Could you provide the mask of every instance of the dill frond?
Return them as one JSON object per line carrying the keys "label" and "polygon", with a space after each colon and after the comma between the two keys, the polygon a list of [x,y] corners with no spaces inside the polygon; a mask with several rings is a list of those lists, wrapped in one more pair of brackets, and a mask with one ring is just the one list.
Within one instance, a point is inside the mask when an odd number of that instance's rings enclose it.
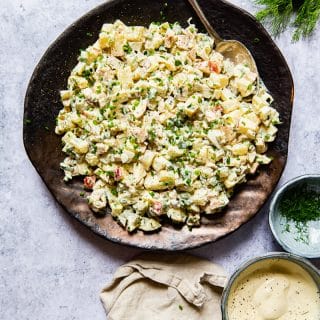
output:
{"label": "dill frond", "polygon": [[271,29],[271,33],[275,36],[277,36],[285,30],[289,26],[293,26],[295,29],[292,39],[297,42],[302,37],[308,37],[314,30],[320,17],[320,0],[255,0],[256,3],[264,6],[264,8],[258,12],[256,16],[258,20],[267,25]]}
{"label": "dill frond", "polygon": [[283,32],[290,22],[291,17],[293,12],[293,7],[292,0],[258,0],[255,2],[266,6],[266,8],[260,11],[256,16],[258,20],[266,23],[271,29],[272,34],[276,36]]}
{"label": "dill frond", "polygon": [[311,34],[314,30],[316,26],[320,16],[320,0],[305,0],[301,7],[299,9],[296,17],[293,23],[296,29],[293,35],[293,41],[298,41],[302,37],[306,37]]}

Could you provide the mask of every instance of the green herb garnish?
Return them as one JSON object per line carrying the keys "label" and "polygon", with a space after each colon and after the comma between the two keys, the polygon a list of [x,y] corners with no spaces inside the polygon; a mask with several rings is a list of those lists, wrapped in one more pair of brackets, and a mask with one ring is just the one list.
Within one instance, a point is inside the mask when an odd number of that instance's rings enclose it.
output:
{"label": "green herb garnish", "polygon": [[[279,207],[279,211],[282,216],[286,218],[287,222],[293,222],[297,231],[296,240],[301,241],[307,243],[309,242],[308,233],[308,225],[310,221],[320,220],[320,193],[304,185],[297,189],[288,191],[284,194]],[[290,232],[290,227],[286,223],[284,232]]]}
{"label": "green herb garnish", "polygon": [[293,26],[295,29],[292,39],[297,42],[302,37],[308,37],[314,30],[320,17],[320,0],[255,0],[256,3],[266,6],[265,8],[258,12],[256,16],[258,20],[266,23],[271,28],[271,32],[276,36],[283,32],[288,26]]}
{"label": "green herb garnish", "polygon": [[125,52],[129,54],[132,52],[132,49],[128,43],[127,42],[124,46],[123,44],[123,48],[124,52]]}
{"label": "green herb garnish", "polygon": [[118,196],[118,192],[116,188],[111,188],[111,190],[110,190],[112,194],[112,195],[117,196]]}

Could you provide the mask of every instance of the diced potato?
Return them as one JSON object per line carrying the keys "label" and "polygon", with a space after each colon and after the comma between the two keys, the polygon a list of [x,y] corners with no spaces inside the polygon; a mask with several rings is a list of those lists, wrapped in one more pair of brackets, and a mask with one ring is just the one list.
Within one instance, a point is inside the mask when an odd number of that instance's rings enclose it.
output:
{"label": "diced potato", "polygon": [[222,167],[218,169],[218,174],[221,179],[227,178],[229,173],[229,169],[226,167]]}
{"label": "diced potato", "polygon": [[224,101],[221,104],[221,105],[223,108],[224,113],[229,113],[239,108],[240,104],[236,99],[232,99]]}
{"label": "diced potato", "polygon": [[209,154],[209,150],[208,146],[205,146],[201,148],[199,154],[197,158],[197,162],[203,163],[205,164],[208,160]]}
{"label": "diced potato", "polygon": [[60,96],[62,100],[67,100],[71,98],[72,92],[71,90],[61,90],[60,92]]}
{"label": "diced potato", "polygon": [[89,46],[86,50],[87,54],[88,54],[87,58],[87,62],[90,63],[94,61],[101,53],[101,50],[98,45],[93,45],[95,46]]}
{"label": "diced potato", "polygon": [[155,175],[156,176],[152,176],[148,174],[145,179],[144,181],[144,185],[147,190],[155,191],[159,190],[163,190],[167,189],[167,186],[159,180],[159,176]]}
{"label": "diced potato", "polygon": [[128,41],[139,41],[143,40],[145,29],[144,27],[139,26],[136,26],[132,27],[128,27],[126,31],[125,36]]}
{"label": "diced potato", "polygon": [[191,198],[193,203],[197,204],[195,205],[204,206],[208,201],[208,193],[207,189],[203,188],[201,189],[195,190],[195,191],[192,197]]}
{"label": "diced potato", "polygon": [[101,32],[99,35],[99,45],[101,49],[109,48],[112,44],[114,40],[114,34],[112,34],[112,36],[106,32]]}
{"label": "diced potato", "polygon": [[199,213],[195,213],[193,214],[189,214],[188,218],[187,219],[186,224],[189,226],[200,226],[200,215]]}
{"label": "diced potato", "polygon": [[126,43],[126,40],[123,35],[118,34],[115,38],[114,42],[111,48],[111,55],[115,56],[116,57],[122,57],[124,54],[124,49],[123,49]]}
{"label": "diced potato", "polygon": [[273,109],[271,107],[267,106],[263,106],[260,110],[259,112],[259,116],[262,121],[264,121],[268,119],[271,115]]}
{"label": "diced potato", "polygon": [[145,170],[149,170],[151,166],[153,160],[155,156],[155,152],[154,152],[150,150],[146,150],[146,151],[139,159],[143,166],[144,166]]}
{"label": "diced potato", "polygon": [[226,75],[223,74],[211,73],[208,81],[208,85],[213,88],[216,89],[222,89],[226,87],[228,85],[229,79]]}
{"label": "diced potato", "polygon": [[192,117],[199,109],[199,107],[197,105],[191,104],[189,105],[183,110],[185,114],[189,117]]}
{"label": "diced potato", "polygon": [[153,161],[152,166],[155,169],[153,170],[159,171],[165,168],[169,165],[170,165],[170,163],[167,159],[162,156],[156,156]]}
{"label": "diced potato", "polygon": [[123,207],[119,201],[109,201],[110,209],[111,207],[111,212],[112,216],[118,217],[117,216],[123,211]]}
{"label": "diced potato", "polygon": [[183,149],[179,149],[177,146],[172,146],[170,145],[167,152],[170,158],[174,159],[175,158],[182,156],[184,154],[184,150]]}
{"label": "diced potato", "polygon": [[228,176],[228,177],[224,182],[226,188],[229,189],[234,187],[235,185],[239,183],[242,178],[243,180],[244,175],[239,177],[239,176],[236,175],[236,174],[232,174]]}
{"label": "diced potato", "polygon": [[129,210],[125,210],[125,211],[121,213],[118,217],[119,222],[125,227],[127,231],[132,232],[139,227],[141,219],[141,217],[133,212]]}
{"label": "diced potato", "polygon": [[213,214],[219,211],[228,204],[229,200],[227,196],[223,193],[217,197],[210,199],[210,201],[208,205],[204,208],[205,213],[209,214]]}
{"label": "diced potato", "polygon": [[87,153],[89,148],[89,143],[86,141],[76,137],[73,133],[69,131],[69,132],[66,133],[62,139],[62,140],[65,144],[69,144],[72,148],[73,147],[76,152],[82,154]]}
{"label": "diced potato", "polygon": [[190,45],[191,39],[190,40],[189,36],[185,35],[179,35],[175,38],[177,38],[176,43],[177,47],[184,50],[188,50],[188,49]]}
{"label": "diced potato", "polygon": [[253,163],[250,167],[249,173],[252,174],[254,174],[257,170],[259,166],[259,164],[255,162],[256,163]]}
{"label": "diced potato", "polygon": [[133,207],[137,213],[142,214],[144,214],[147,210],[149,206],[149,205],[148,201],[142,200],[140,200],[136,202],[133,206]]}
{"label": "diced potato", "polygon": [[[133,51],[137,51],[137,52],[142,50],[143,44],[143,42],[133,42],[129,41],[128,43],[130,47],[131,47]],[[135,59],[134,57],[133,59]]]}
{"label": "diced potato", "polygon": [[84,70],[85,70],[86,64],[83,62],[79,62],[72,71],[72,74],[79,76],[81,76]]}
{"label": "diced potato", "polygon": [[251,138],[254,138],[257,130],[258,129],[258,125],[254,122],[251,120],[247,118],[241,117],[239,120],[239,125],[238,129],[240,133],[244,134]]}
{"label": "diced potato", "polygon": [[99,159],[95,154],[91,153],[87,153],[85,157],[85,159],[89,165],[94,166],[98,165],[99,161]]}
{"label": "diced potato", "polygon": [[231,167],[240,167],[241,163],[241,161],[240,157],[235,158],[233,157],[229,158],[230,162],[229,160],[228,166]]}
{"label": "diced potato", "polygon": [[248,161],[251,163],[253,163],[256,157],[256,152],[250,152],[248,155]]}
{"label": "diced potato", "polygon": [[261,121],[257,115],[253,112],[249,112],[251,113],[248,113],[242,116],[250,120],[256,124],[257,125],[258,125],[262,122]]}
{"label": "diced potato", "polygon": [[268,104],[265,100],[260,97],[256,95],[254,95],[252,99],[252,102],[253,106],[257,108],[257,109],[261,109],[263,107],[268,106]]}
{"label": "diced potato", "polygon": [[124,163],[129,163],[134,159],[135,155],[135,153],[129,150],[126,149],[125,148],[121,154],[121,162]]}
{"label": "diced potato", "polygon": [[230,89],[226,88],[224,88],[223,90],[222,88],[221,95],[221,99],[224,101],[228,100],[236,98],[235,97],[235,96]]}
{"label": "diced potato", "polygon": [[256,147],[256,151],[259,153],[263,153],[267,151],[267,146],[262,138],[257,138],[255,142]]}
{"label": "diced potato", "polygon": [[171,185],[174,185],[174,182],[176,178],[175,173],[171,171],[161,170],[159,173],[159,180],[164,183]]}
{"label": "diced potato", "polygon": [[278,130],[275,126],[271,124],[267,129],[266,132],[266,134],[270,136],[271,137],[273,137],[273,139],[267,139],[265,140],[269,142],[273,141],[276,134]]}
{"label": "diced potato", "polygon": [[167,216],[175,223],[183,223],[185,222],[187,217],[185,213],[182,210],[178,209],[170,208],[167,212]]}
{"label": "diced potato", "polygon": [[147,107],[148,100],[147,102],[147,100],[143,100],[141,101],[140,101],[139,105],[135,108],[133,112],[134,116],[138,119],[142,117],[146,111]]}
{"label": "diced potato", "polygon": [[103,143],[97,143],[96,146],[97,147],[96,154],[99,155],[105,154],[109,149],[109,146]]}
{"label": "diced potato", "polygon": [[142,217],[140,223],[139,229],[144,231],[147,232],[153,231],[157,230],[161,228],[161,224],[156,220],[152,218],[150,218]]}
{"label": "diced potato", "polygon": [[104,209],[105,209],[107,202],[106,193],[104,189],[96,189],[98,190],[93,190],[93,191],[88,197],[88,202],[93,211],[98,212],[99,212]]}
{"label": "diced potato", "polygon": [[143,166],[139,163],[137,164],[135,164],[133,169],[133,173],[134,181],[135,183],[139,183],[146,175],[146,172]]}
{"label": "diced potato", "polygon": [[209,130],[208,133],[208,138],[209,140],[215,147],[220,149],[221,148],[220,144],[220,140],[224,135],[224,134],[221,130],[215,129],[213,130]]}
{"label": "diced potato", "polygon": [[117,77],[119,81],[120,81],[123,86],[124,87],[128,87],[132,85],[133,83],[133,79],[132,81],[133,76],[131,70],[132,69],[128,66],[123,67],[125,68],[121,68],[117,70]]}
{"label": "diced potato", "polygon": [[244,143],[238,143],[240,144],[236,144],[232,146],[232,151],[234,155],[238,155],[239,156],[244,155],[248,153],[248,144]]}
{"label": "diced potato", "polygon": [[87,88],[88,86],[88,82],[85,78],[78,76],[70,76],[68,80],[68,84],[73,88],[75,87],[79,87],[81,89]]}
{"label": "diced potato", "polygon": [[273,159],[265,155],[257,155],[256,160],[258,163],[263,164],[269,164],[272,160]]}
{"label": "diced potato", "polygon": [[248,95],[252,92],[253,85],[252,82],[244,78],[239,78],[235,80],[235,85],[238,90],[243,97],[247,96]]}

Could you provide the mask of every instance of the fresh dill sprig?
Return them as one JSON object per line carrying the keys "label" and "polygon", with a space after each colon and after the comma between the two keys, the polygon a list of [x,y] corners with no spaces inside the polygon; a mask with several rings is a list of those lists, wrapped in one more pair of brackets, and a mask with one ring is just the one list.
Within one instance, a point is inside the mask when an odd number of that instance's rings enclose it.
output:
{"label": "fresh dill sprig", "polygon": [[315,28],[320,17],[320,1],[318,0],[306,0],[303,4],[299,9],[297,13],[297,15],[293,24],[296,28],[296,31],[294,32],[293,39],[295,41],[299,40],[301,36],[306,37],[312,33]]}
{"label": "fresh dill sprig", "polygon": [[255,0],[256,3],[265,6],[265,8],[259,11],[256,16],[259,21],[263,22],[270,27],[271,31],[274,36],[277,36],[285,30],[289,26],[293,26],[295,29],[292,39],[294,42],[299,40],[302,36],[304,38],[312,34],[320,17],[320,0]]}

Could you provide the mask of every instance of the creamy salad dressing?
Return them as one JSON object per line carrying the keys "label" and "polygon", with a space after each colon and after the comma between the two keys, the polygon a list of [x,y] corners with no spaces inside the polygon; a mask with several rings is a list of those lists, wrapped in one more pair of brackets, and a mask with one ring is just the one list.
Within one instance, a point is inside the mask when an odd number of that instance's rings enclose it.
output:
{"label": "creamy salad dressing", "polygon": [[234,283],[231,289],[228,302],[228,314],[229,320],[313,320],[320,319],[320,295],[316,284],[310,275],[302,268],[295,263],[285,260],[272,259],[268,260],[264,260],[250,267],[240,275],[239,279]]}
{"label": "creamy salad dressing", "polygon": [[269,143],[275,140],[280,114],[271,106],[272,98],[263,87],[257,88],[257,74],[251,72],[249,67],[243,64],[236,65],[214,50],[214,41],[208,35],[199,33],[192,23],[185,28],[176,23],[153,23],[147,28],[140,26],[127,26],[120,21],[103,25],[99,38],[94,44],[81,52],[77,66],[73,69],[69,78],[67,90],[60,91],[63,107],[57,118],[56,134],[62,135],[63,151],[67,156],[60,166],[64,170],[66,182],[77,176],[84,176],[84,187],[92,192],[87,198],[89,206],[96,212],[106,213],[106,207],[110,206],[112,216],[131,233],[135,230],[153,231],[161,228],[162,221],[168,219],[175,224],[186,224],[190,227],[200,226],[200,213],[213,214],[223,209],[228,203],[235,186],[246,181],[247,175],[254,174],[261,164],[269,164],[272,159],[265,154]]}

